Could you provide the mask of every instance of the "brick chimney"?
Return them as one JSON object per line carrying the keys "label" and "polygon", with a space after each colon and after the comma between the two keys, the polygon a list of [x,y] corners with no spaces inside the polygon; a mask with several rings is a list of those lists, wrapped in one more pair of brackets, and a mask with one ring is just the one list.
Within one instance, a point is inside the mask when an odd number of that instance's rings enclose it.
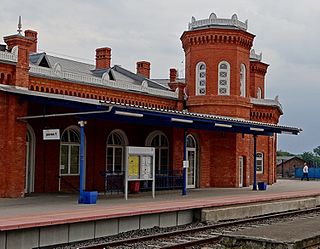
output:
{"label": "brick chimney", "polygon": [[111,48],[107,47],[102,47],[104,48],[100,48],[96,49],[96,69],[103,69],[110,68],[111,62]]}
{"label": "brick chimney", "polygon": [[173,68],[170,68],[170,82],[176,82],[177,78],[177,69]]}
{"label": "brick chimney", "polygon": [[28,88],[29,80],[29,55],[30,47],[31,47],[33,43],[30,39],[25,37],[20,34],[15,34],[17,35],[13,35],[4,37],[4,41],[7,45],[10,52],[16,45],[18,48],[18,60],[16,66],[16,70],[14,78],[15,78],[13,84],[17,86]]}
{"label": "brick chimney", "polygon": [[151,66],[150,62],[144,61],[140,61],[136,63],[137,67],[137,74],[139,74],[149,79],[150,77],[150,64]]}
{"label": "brick chimney", "polygon": [[38,33],[36,31],[30,30],[25,30],[25,37],[30,39],[33,42],[31,46],[30,47],[29,51],[32,53],[37,53],[37,37]]}

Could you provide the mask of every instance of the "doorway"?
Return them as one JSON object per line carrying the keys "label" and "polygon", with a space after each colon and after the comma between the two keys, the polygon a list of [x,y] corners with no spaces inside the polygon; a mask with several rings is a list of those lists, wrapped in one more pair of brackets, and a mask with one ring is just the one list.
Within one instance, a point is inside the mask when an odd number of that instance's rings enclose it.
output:
{"label": "doorway", "polygon": [[34,192],[34,177],[35,165],[34,161],[35,145],[35,136],[32,128],[28,124],[26,136],[25,153],[25,180],[24,191],[26,194]]}
{"label": "doorway", "polygon": [[243,187],[243,183],[244,167],[244,158],[245,157],[241,156],[239,158],[239,187],[241,188]]}
{"label": "doorway", "polygon": [[187,188],[194,188],[196,187],[197,171],[197,145],[195,140],[193,136],[189,135],[187,137],[187,146],[186,151],[187,155],[187,159],[189,162],[189,166],[187,169]]}

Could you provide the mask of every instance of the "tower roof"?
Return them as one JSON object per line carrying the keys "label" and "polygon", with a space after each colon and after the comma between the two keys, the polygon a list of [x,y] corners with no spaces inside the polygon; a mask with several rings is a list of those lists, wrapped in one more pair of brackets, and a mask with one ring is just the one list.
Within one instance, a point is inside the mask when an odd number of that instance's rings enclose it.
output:
{"label": "tower roof", "polygon": [[208,28],[213,27],[218,28],[223,28],[240,29],[246,31],[248,27],[248,20],[244,21],[246,22],[239,21],[237,15],[235,14],[232,15],[231,19],[219,18],[218,19],[215,13],[211,13],[208,19],[196,20],[195,17],[192,17],[188,29],[189,31],[194,30]]}

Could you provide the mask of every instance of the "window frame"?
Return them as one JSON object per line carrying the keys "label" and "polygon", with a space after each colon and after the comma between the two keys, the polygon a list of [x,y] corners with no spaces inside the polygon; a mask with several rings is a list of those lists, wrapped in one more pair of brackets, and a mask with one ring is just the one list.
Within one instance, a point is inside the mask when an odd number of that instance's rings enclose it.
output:
{"label": "window frame", "polygon": [[[264,170],[264,153],[262,152],[257,152],[256,155],[256,172],[260,174],[263,174]],[[258,170],[258,162],[260,162],[259,168],[260,167],[262,168]],[[259,156],[260,155],[262,156]]]}
{"label": "window frame", "polygon": [[246,97],[246,68],[245,64],[242,63],[240,66],[240,96],[245,97]]}
{"label": "window frame", "polygon": [[[230,94],[230,64],[226,61],[221,61],[218,65],[218,95],[225,96],[229,96]],[[226,84],[225,85],[221,85],[220,83],[222,80],[226,80]],[[221,65],[224,64],[228,67],[225,69],[221,69]],[[226,91],[226,93],[222,93],[221,94],[220,89],[225,89]],[[224,76],[221,76],[221,72],[222,74],[224,72],[228,75]]]}
{"label": "window frame", "polygon": [[[207,82],[206,77],[206,64],[202,61],[200,62],[198,62],[196,66],[196,91],[195,95],[202,96],[206,95],[206,90],[207,92],[206,86]],[[200,83],[202,81],[204,81],[204,86],[201,86]],[[199,76],[202,74],[200,73],[205,73],[205,76],[203,77]],[[200,89],[201,90],[204,89],[204,93],[200,93]],[[202,65],[203,66],[204,64],[204,69],[200,69]]]}
{"label": "window frame", "polygon": [[[80,175],[80,131],[78,127],[74,126],[70,126],[65,129],[61,135],[60,146],[60,152],[59,163],[60,161],[59,168],[59,175],[62,176],[76,176]],[[71,164],[72,150],[75,146],[78,150],[78,162],[77,173],[71,173]],[[67,173],[62,173],[61,164],[62,166],[62,148],[63,146],[67,146],[67,165],[63,165],[68,168],[67,169]],[[74,142],[70,141],[70,131],[76,133],[79,142]],[[64,141],[63,138],[66,132],[68,133],[68,141]]]}

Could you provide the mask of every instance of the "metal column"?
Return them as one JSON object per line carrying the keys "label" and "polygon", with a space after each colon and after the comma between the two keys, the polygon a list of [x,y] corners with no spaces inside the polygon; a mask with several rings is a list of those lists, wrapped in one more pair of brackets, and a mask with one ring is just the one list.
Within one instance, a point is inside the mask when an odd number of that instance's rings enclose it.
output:
{"label": "metal column", "polygon": [[253,190],[257,190],[257,184],[256,173],[257,169],[256,160],[257,147],[256,142],[257,135],[255,134],[253,135],[254,143],[254,165],[253,180]]}
{"label": "metal column", "polygon": [[80,180],[80,194],[79,198],[78,203],[83,203],[84,195],[84,158],[84,142],[85,144],[84,137],[84,125],[87,123],[84,121],[79,121],[78,123],[80,127],[80,176],[79,174]]}
{"label": "metal column", "polygon": [[183,150],[184,154],[183,159],[184,157],[183,166],[183,184],[182,195],[186,195],[187,193],[187,168],[188,164],[187,159],[187,133],[185,128],[184,130],[184,146]]}

